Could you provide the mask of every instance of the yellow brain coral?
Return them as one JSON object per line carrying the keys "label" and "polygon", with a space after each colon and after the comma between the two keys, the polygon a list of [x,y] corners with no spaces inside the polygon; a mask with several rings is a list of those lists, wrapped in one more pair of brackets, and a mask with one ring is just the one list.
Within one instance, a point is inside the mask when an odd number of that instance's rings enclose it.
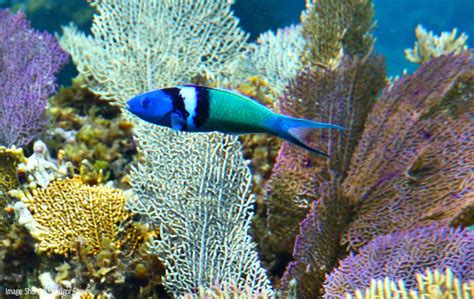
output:
{"label": "yellow brain coral", "polygon": [[464,299],[473,298],[474,294],[474,281],[463,283],[457,278],[453,276],[452,271],[447,267],[444,274],[437,270],[433,271],[427,269],[425,275],[418,273],[416,275],[418,285],[415,290],[407,290],[404,285],[403,281],[394,282],[388,278],[376,281],[372,281],[370,287],[364,291],[357,290],[354,295],[350,294],[346,294],[346,299],[382,299],[397,298],[416,299],[420,298],[429,299],[455,298]]}
{"label": "yellow brain coral", "polygon": [[75,177],[74,179],[56,180],[49,184],[47,188],[39,188],[15,194],[28,208],[32,214],[36,223],[36,227],[41,233],[33,235],[39,240],[38,251],[65,255],[69,252],[75,251],[79,242],[83,246],[89,246],[93,254],[102,248],[105,240],[111,240],[119,248],[126,242],[135,237],[130,234],[128,222],[132,214],[124,209],[126,199],[123,191],[103,186],[88,186]]}

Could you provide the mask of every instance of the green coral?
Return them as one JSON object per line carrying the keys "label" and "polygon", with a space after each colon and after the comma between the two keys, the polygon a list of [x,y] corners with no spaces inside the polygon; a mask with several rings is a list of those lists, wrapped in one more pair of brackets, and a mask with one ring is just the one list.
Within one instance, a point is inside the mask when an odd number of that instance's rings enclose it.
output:
{"label": "green coral", "polygon": [[87,89],[82,87],[82,82],[80,78],[75,80],[72,86],[68,88],[61,88],[57,95],[51,98],[49,110],[53,123],[57,127],[53,130],[53,135],[47,142],[53,153],[64,150],[63,160],[72,162],[81,175],[84,181],[93,184],[101,183],[111,179],[120,182],[126,175],[126,169],[136,153],[132,137],[132,124],[121,117],[121,110],[102,100]]}

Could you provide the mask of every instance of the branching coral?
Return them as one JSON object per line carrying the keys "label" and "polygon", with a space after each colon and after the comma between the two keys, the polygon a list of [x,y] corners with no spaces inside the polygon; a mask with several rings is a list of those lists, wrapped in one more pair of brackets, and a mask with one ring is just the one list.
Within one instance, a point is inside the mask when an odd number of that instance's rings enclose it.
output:
{"label": "branching coral", "polygon": [[208,288],[217,283],[235,283],[237,288],[243,292],[248,286],[253,294],[264,293],[271,295],[272,291],[264,270],[260,265],[254,243],[248,234],[252,213],[253,197],[249,194],[251,175],[240,154],[240,146],[236,137],[219,134],[169,134],[167,142],[157,147],[154,141],[162,138],[162,133],[156,130],[139,133],[139,143],[144,154],[145,162],[134,168],[131,174],[131,183],[137,197],[129,202],[131,209],[147,216],[160,226],[160,238],[153,241],[150,248],[151,253],[158,254],[166,266],[165,285],[174,296],[192,292],[200,287]]}
{"label": "branching coral", "polygon": [[413,49],[406,49],[405,52],[406,57],[409,61],[420,64],[428,61],[432,58],[452,53],[459,54],[468,49],[466,42],[468,37],[465,33],[461,33],[460,37],[456,37],[457,33],[457,29],[455,28],[450,32],[442,32],[440,36],[434,35],[432,31],[428,32],[422,25],[418,25],[415,32],[417,40]]}
{"label": "branching coral", "polygon": [[268,225],[271,235],[270,243],[274,251],[290,253],[295,238],[299,230],[299,222],[304,218],[312,201],[318,198],[318,188],[321,183],[331,179],[331,171],[335,171],[339,179],[346,173],[355,144],[362,132],[366,116],[375,100],[376,93],[384,85],[385,79],[383,62],[380,58],[371,55],[361,59],[351,59],[346,57],[336,70],[326,70],[320,69],[308,70],[298,75],[291,83],[281,101],[281,111],[286,114],[299,117],[337,124],[350,129],[349,133],[341,134],[333,131],[317,130],[312,137],[313,145],[330,155],[329,159],[325,160],[315,157],[307,152],[285,143],[280,153],[271,178],[267,187],[268,201]]}
{"label": "branching coral", "polygon": [[338,246],[339,239],[350,218],[350,205],[348,200],[342,194],[339,184],[339,178],[333,173],[333,179],[320,185],[318,192],[320,195],[319,201],[313,201],[309,213],[301,223],[300,233],[296,239],[293,254],[294,261],[290,262],[282,279],[282,291],[287,292],[291,291],[291,286],[294,280],[296,284],[296,291],[299,298],[309,298],[317,296],[321,296],[322,286],[325,276],[335,265],[340,254],[340,250]]}
{"label": "branching coral", "polygon": [[61,49],[53,36],[46,33],[40,33],[31,29],[23,13],[12,14],[7,10],[0,10],[0,128],[0,144],[8,147],[12,145],[25,146],[44,132],[47,120],[44,114],[48,96],[55,91],[55,75],[61,66],[67,61],[68,57]]}
{"label": "branching coral", "polygon": [[419,299],[424,298],[428,299],[449,298],[467,299],[472,297],[474,290],[474,280],[464,283],[458,278],[454,276],[449,267],[445,270],[445,274],[437,270],[432,271],[428,268],[425,273],[415,273],[417,285],[414,289],[407,289],[402,279],[397,282],[393,281],[389,278],[382,280],[372,280],[370,286],[365,290],[359,290],[355,291],[354,295],[350,294],[346,294],[345,299],[383,299],[400,298]]}
{"label": "branching coral", "polygon": [[250,299],[266,299],[275,298],[271,296],[273,295],[262,293],[264,294],[254,294],[250,288],[248,288],[244,291],[240,291],[234,284],[229,285],[225,284],[221,286],[213,286],[210,288],[199,288],[197,293],[191,294],[187,294],[179,298],[182,299]]}
{"label": "branching coral", "polygon": [[[420,67],[415,74],[401,79],[385,92],[369,116],[367,126],[352,160],[348,177],[344,184],[346,194],[356,206],[354,218],[343,237],[343,242],[355,250],[377,236],[387,234],[397,230],[413,228],[435,222],[448,224],[470,209],[472,212],[473,198],[471,190],[473,162],[472,154],[474,130],[472,126],[474,73],[472,56],[468,53],[460,55],[439,57]],[[472,217],[463,216],[468,225],[472,224]]]}
{"label": "branching coral", "polygon": [[123,106],[126,100],[137,94],[150,90],[189,82],[195,77],[201,74],[211,78],[221,73],[232,72],[243,51],[246,36],[238,27],[238,20],[233,16],[228,1],[222,0],[209,2],[204,0],[190,1],[171,0],[161,1],[156,0],[144,1],[108,0],[104,1],[91,1],[98,11],[91,29],[93,36],[86,37],[73,26],[65,27],[60,44],[70,52],[79,71],[88,81],[88,85],[93,92],[115,104]]}
{"label": "branching coral", "polygon": [[341,261],[339,267],[328,276],[324,287],[326,298],[342,298],[348,292],[352,293],[357,289],[364,289],[370,286],[372,280],[381,280],[387,277],[392,281],[403,280],[406,289],[414,289],[417,285],[416,273],[420,273],[426,269],[443,269],[450,268],[455,277],[459,278],[462,282],[474,279],[474,269],[471,264],[474,257],[474,233],[467,230],[454,229],[435,226],[420,228],[410,232],[401,232],[379,237],[360,249],[358,254],[349,256]]}
{"label": "branching coral", "polygon": [[373,45],[374,39],[370,33],[373,26],[372,19],[374,12],[372,1],[366,0],[322,0],[318,1],[312,0],[306,0],[306,11],[302,14],[303,34],[307,42],[306,48],[302,57],[306,65],[330,68],[337,66],[343,55],[356,56],[356,55],[365,56],[369,51]]}
{"label": "branching coral", "polygon": [[75,242],[81,242],[85,246],[89,246],[92,252],[98,252],[102,247],[104,238],[112,240],[119,248],[130,239],[126,237],[127,229],[127,222],[131,216],[130,212],[125,211],[124,207],[126,199],[124,193],[120,190],[102,186],[91,187],[83,184],[78,178],[52,181],[47,188],[34,188],[29,191],[11,193],[27,205],[33,216],[38,230],[33,236],[38,239],[38,252],[52,253],[65,255],[76,250]]}

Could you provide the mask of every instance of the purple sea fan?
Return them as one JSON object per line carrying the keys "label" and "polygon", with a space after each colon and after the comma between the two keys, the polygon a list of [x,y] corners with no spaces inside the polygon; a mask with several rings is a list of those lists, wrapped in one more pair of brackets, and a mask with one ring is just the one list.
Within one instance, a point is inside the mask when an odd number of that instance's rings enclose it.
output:
{"label": "purple sea fan", "polygon": [[361,58],[344,57],[336,69],[328,70],[320,68],[312,69],[306,69],[298,74],[290,83],[281,99],[281,112],[287,115],[341,125],[349,130],[343,133],[327,130],[316,130],[310,139],[314,147],[329,154],[330,158],[322,159],[304,150],[285,143],[280,152],[267,188],[268,214],[267,223],[271,236],[269,243],[275,252],[290,254],[295,238],[299,231],[299,223],[307,213],[312,201],[319,198],[318,190],[322,182],[329,181],[334,177],[333,172],[337,175],[338,179],[342,179],[347,171],[352,154],[359,138],[362,134],[366,117],[374,103],[377,93],[385,84],[385,71],[382,57],[374,55],[368,55]]}
{"label": "purple sea fan", "polygon": [[352,254],[341,261],[339,267],[328,276],[324,286],[326,298],[345,298],[344,294],[353,292],[357,289],[364,289],[368,287],[372,280],[380,280],[387,277],[394,281],[402,279],[407,289],[414,288],[416,284],[415,273],[423,273],[427,269],[445,271],[446,267],[450,267],[455,277],[459,278],[462,282],[474,279],[474,231],[455,229],[434,225],[427,227],[419,228],[409,232],[401,232],[379,237],[362,247],[357,255]]}
{"label": "purple sea fan", "polygon": [[438,57],[423,65],[413,75],[403,77],[384,93],[369,115],[363,135],[353,156],[347,178],[343,184],[345,195],[353,202],[355,207],[352,220],[342,237],[342,244],[349,246],[352,250],[356,250],[378,236],[401,230],[410,230],[435,223],[447,225],[472,225],[472,209],[474,202],[472,194],[472,170],[474,166],[473,153],[474,148],[472,118],[474,111],[474,68],[473,57],[469,52],[458,55],[450,55]]}
{"label": "purple sea fan", "polygon": [[318,192],[321,196],[317,201],[313,201],[309,212],[305,219],[301,222],[300,229],[300,233],[296,239],[293,254],[294,261],[290,262],[282,279],[281,285],[284,292],[290,291],[293,280],[297,284],[297,290],[298,298],[312,298],[320,296],[325,275],[337,264],[337,260],[343,250],[339,246],[339,239],[343,231],[350,219],[350,208],[349,201],[342,195],[339,180],[334,173],[332,180],[321,184]]}
{"label": "purple sea fan", "polygon": [[68,56],[60,47],[55,38],[51,34],[38,32],[31,29],[24,13],[20,12],[13,14],[6,10],[0,10],[0,138],[0,144],[8,147],[13,145],[20,146],[26,145],[34,139],[40,136],[46,126],[45,110],[48,98],[55,90],[55,75],[63,64],[68,60]]}

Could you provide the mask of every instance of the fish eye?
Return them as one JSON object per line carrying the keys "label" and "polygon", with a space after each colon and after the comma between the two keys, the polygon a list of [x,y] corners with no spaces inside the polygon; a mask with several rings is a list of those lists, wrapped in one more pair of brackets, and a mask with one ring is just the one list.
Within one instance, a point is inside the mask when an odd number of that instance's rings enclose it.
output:
{"label": "fish eye", "polygon": [[144,98],[140,101],[140,105],[145,109],[147,109],[150,103],[150,99],[148,98]]}

